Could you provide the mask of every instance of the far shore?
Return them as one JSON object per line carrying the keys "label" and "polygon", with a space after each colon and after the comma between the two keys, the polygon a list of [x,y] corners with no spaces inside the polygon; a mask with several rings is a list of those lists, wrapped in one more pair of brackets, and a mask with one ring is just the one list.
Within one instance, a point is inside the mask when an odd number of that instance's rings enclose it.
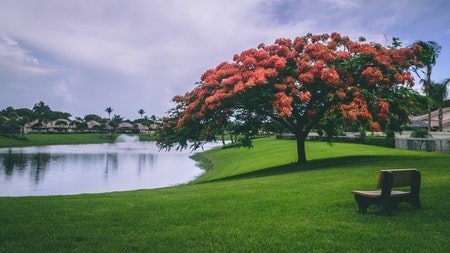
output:
{"label": "far shore", "polygon": [[[80,144],[88,144],[109,143],[113,143],[120,134],[112,134],[88,133],[82,134],[28,134],[23,136],[12,137],[14,138],[0,136],[0,148],[22,147],[31,146],[59,145]],[[156,139],[152,136],[148,135],[139,135],[139,141],[153,141]]]}

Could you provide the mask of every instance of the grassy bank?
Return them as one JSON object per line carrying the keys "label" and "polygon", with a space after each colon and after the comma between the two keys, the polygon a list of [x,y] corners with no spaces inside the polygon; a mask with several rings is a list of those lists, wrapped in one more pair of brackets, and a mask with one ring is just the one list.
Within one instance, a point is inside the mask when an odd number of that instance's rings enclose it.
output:
{"label": "grassy bank", "polygon": [[[450,156],[406,151],[352,144],[335,144],[332,148],[325,143],[307,142],[308,165],[300,167],[294,164],[295,142],[269,139],[256,140],[254,149],[236,149],[214,150],[203,153],[200,157],[209,168],[205,176],[192,184],[162,189],[87,195],[48,197],[0,198],[0,252],[165,252],[450,252],[450,202],[448,198],[450,191]],[[393,217],[379,216],[376,208],[370,209],[368,214],[360,216],[350,190],[373,188],[379,169],[417,167],[422,173],[422,210],[416,210],[405,204],[400,205]]]}
{"label": "grassy bank", "polygon": [[[114,142],[114,141],[118,135],[111,135],[106,134],[105,135],[94,133],[92,134],[29,134],[24,136],[24,139],[19,138],[15,138],[5,137],[0,136],[0,148],[11,147],[37,146],[50,145],[73,144],[86,144],[105,143]],[[141,135],[140,138],[141,141],[149,141],[153,140],[151,136],[147,136]]]}

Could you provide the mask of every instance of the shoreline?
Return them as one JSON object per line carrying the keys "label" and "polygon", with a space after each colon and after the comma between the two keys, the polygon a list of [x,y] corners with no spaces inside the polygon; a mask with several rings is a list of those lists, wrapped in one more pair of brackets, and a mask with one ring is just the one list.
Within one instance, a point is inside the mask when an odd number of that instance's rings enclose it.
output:
{"label": "shoreline", "polygon": [[[0,136],[0,148],[26,147],[35,146],[60,145],[92,144],[113,143],[120,134],[111,135],[113,136],[97,133],[83,133],[69,134],[63,133],[61,134],[28,134],[24,136],[27,139],[21,139],[21,137],[15,138],[6,137]],[[152,136],[144,135],[139,135],[139,141],[153,141],[156,139]]]}

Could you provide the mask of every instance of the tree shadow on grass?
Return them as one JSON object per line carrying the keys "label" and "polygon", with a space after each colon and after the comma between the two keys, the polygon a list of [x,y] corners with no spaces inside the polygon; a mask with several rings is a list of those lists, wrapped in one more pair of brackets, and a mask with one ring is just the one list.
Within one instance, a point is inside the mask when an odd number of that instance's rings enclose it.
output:
{"label": "tree shadow on grass", "polygon": [[387,156],[368,155],[364,156],[351,156],[328,158],[312,160],[305,164],[291,163],[267,168],[259,170],[230,176],[223,178],[208,180],[201,183],[224,181],[240,179],[245,179],[262,177],[292,173],[303,171],[316,170],[320,169],[341,168],[370,165],[375,166],[379,165],[380,169],[389,169],[384,167],[391,162],[400,162],[405,163],[405,161],[414,165],[409,167],[414,167],[415,163],[413,162],[416,160],[423,160],[423,157],[403,156]]}

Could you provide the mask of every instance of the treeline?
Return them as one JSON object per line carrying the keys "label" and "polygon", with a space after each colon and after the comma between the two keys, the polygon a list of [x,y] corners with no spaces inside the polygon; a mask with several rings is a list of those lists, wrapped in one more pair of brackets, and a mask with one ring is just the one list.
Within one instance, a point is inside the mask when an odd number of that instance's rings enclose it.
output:
{"label": "treeline", "polygon": [[149,117],[144,116],[145,111],[142,109],[139,110],[140,118],[132,121],[126,120],[119,115],[110,115],[113,110],[110,106],[105,110],[108,114],[108,119],[95,114],[89,114],[83,117],[75,117],[75,119],[71,119],[72,115],[68,112],[54,111],[45,102],[40,101],[34,105],[32,109],[24,108],[20,108],[16,109],[10,106],[0,111],[0,134],[4,136],[14,136],[19,134],[23,136],[25,133],[32,132],[46,133],[65,132],[115,132],[148,133],[152,131],[154,124],[158,121],[157,117],[153,115]]}

